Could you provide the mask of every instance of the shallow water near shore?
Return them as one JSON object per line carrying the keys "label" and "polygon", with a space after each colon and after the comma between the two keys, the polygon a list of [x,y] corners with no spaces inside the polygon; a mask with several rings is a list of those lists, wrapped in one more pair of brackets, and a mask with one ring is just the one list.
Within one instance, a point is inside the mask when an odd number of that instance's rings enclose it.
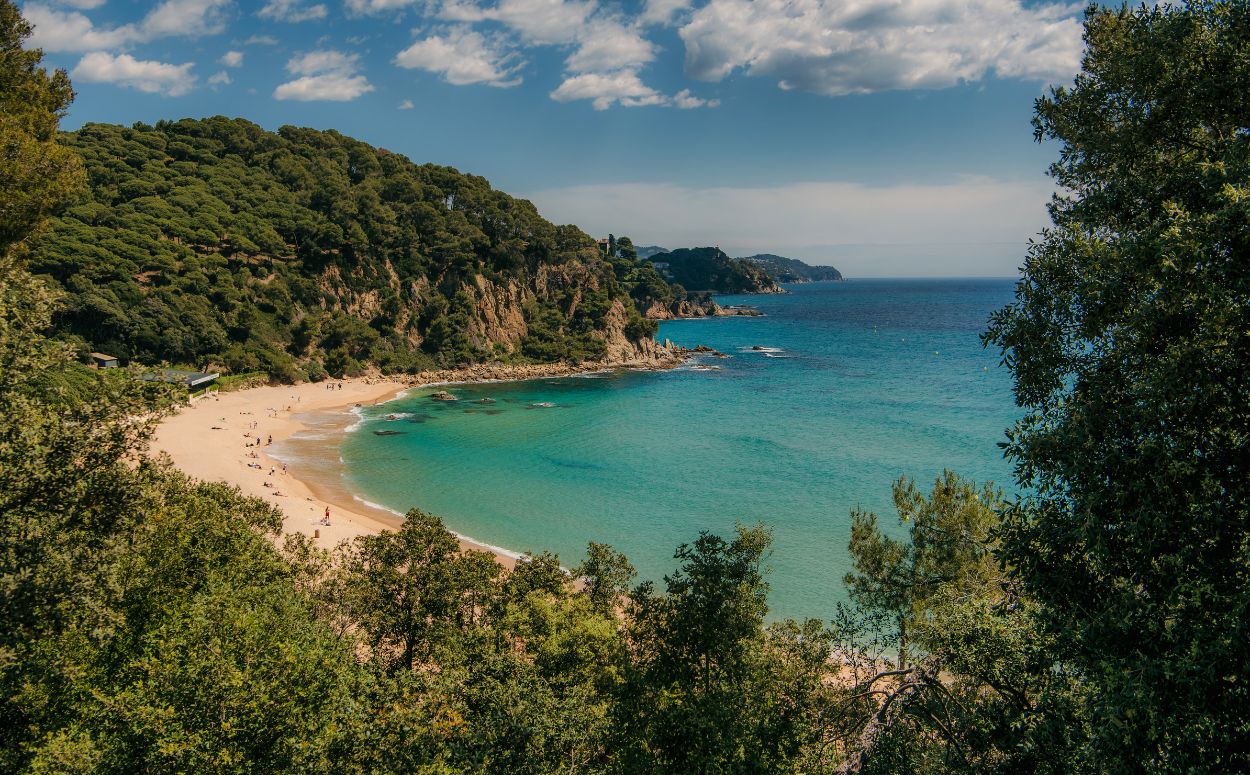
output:
{"label": "shallow water near shore", "polygon": [[[587,541],[607,542],[628,555],[644,578],[659,579],[674,567],[673,550],[705,529],[729,536],[736,522],[763,522],[773,527],[771,617],[828,617],[844,595],[841,579],[848,569],[849,512],[857,506],[878,511],[886,528],[896,531],[889,490],[900,474],[917,478],[926,488],[945,466],[968,477],[1010,485],[1010,468],[997,445],[1018,413],[1011,400],[1010,379],[996,351],[983,349],[978,338],[991,312],[1011,299],[1011,280],[858,280],[791,287],[789,296],[721,297],[721,304],[749,303],[767,316],[666,322],[658,335],[688,346],[707,344],[732,357],[706,357],[669,372],[628,372],[449,388],[458,402],[431,401],[432,389],[417,390],[396,401],[361,410],[361,422],[338,443],[344,486],[363,500],[400,512],[415,506],[444,517],[449,528],[478,541],[515,550],[553,550],[569,568],[581,561]],[[312,442],[322,457],[327,451],[325,438]]]}

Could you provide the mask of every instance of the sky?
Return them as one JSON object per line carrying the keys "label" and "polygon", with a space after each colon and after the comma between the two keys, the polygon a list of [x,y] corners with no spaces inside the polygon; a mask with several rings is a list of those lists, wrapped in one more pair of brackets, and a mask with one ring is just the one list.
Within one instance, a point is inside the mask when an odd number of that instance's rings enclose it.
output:
{"label": "sky", "polygon": [[1034,142],[1030,123],[1034,101],[1052,85],[1070,83],[1080,67],[1082,5],[1012,0],[263,0],[32,0],[19,6],[36,30],[27,45],[44,49],[46,64],[69,71],[78,95],[62,127],[221,115],[244,117],[272,130],[287,124],[333,129],[422,162],[444,164],[488,178],[497,188],[532,200],[549,220],[671,248],[717,245],[734,256],[768,252],[839,267],[847,277],[1016,275],[1030,238],[1047,224],[1045,206],[1055,188],[1045,173],[1058,148]]}

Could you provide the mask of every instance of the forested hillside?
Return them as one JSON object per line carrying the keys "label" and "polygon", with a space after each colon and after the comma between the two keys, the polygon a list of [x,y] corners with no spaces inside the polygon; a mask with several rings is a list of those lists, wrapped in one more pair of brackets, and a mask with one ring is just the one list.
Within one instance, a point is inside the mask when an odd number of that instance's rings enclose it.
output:
{"label": "forested hillside", "polygon": [[778,293],[782,292],[772,277],[763,269],[745,260],[732,258],[716,247],[686,248],[651,255],[648,260],[663,267],[671,281],[691,291],[710,291],[720,293]]}
{"label": "forested hillside", "polygon": [[758,265],[780,283],[798,283],[832,281],[839,281],[844,278],[836,268],[829,266],[813,266],[799,260],[772,254],[757,254],[740,259]]}
{"label": "forested hillside", "polygon": [[[650,349],[655,325],[641,318],[630,291],[645,304],[651,301],[635,279],[651,269],[603,257],[592,239],[575,227],[549,224],[530,203],[492,189],[485,179],[409,159],[332,132],[285,126],[275,134],[241,119],[216,118],[124,126],[89,124],[61,139],[83,158],[90,186],[32,246],[29,268],[67,292],[55,319],[57,333],[85,351],[103,350],[127,360],[219,367],[235,371],[263,370],[285,381],[358,373],[369,363],[391,372],[495,358],[545,360],[626,359]],[[649,275],[643,283],[665,295],[664,281]]]}

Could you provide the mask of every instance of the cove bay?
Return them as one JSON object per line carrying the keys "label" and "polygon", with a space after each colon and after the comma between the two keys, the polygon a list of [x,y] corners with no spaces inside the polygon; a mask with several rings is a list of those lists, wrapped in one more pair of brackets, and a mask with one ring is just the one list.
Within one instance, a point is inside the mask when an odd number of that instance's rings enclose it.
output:
{"label": "cove bay", "polygon": [[[629,556],[642,578],[658,580],[674,568],[673,549],[705,530],[728,536],[736,523],[765,523],[775,534],[770,576],[772,617],[828,617],[845,594],[840,578],[849,570],[847,546],[852,508],[875,510],[885,530],[899,532],[890,498],[891,484],[906,475],[928,488],[943,468],[1010,488],[1010,468],[997,445],[1016,416],[1008,376],[996,351],[982,347],[979,337],[991,312],[1011,300],[1011,279],[894,280],[794,285],[785,296],[719,296],[721,305],[750,304],[764,315],[663,322],[658,337],[686,346],[707,345],[730,357],[705,356],[671,372],[617,372],[535,381],[451,386],[456,402],[431,401],[435,388],[414,390],[398,400],[360,409],[361,421],[341,439],[342,484],[359,499],[402,513],[415,506],[444,518],[450,529],[481,542],[515,551],[555,551],[567,568],[581,562],[588,541],[607,543]],[[299,439],[286,454],[300,456]]]}

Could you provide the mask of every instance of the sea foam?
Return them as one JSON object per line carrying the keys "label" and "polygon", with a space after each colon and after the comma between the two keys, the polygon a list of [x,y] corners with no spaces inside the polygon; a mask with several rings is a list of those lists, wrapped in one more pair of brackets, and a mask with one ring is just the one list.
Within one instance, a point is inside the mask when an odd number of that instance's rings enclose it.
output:
{"label": "sea foam", "polygon": [[[471,543],[497,555],[508,557],[518,561],[524,557],[524,553],[519,552],[490,544],[455,531],[448,529],[457,539]],[[353,495],[354,500],[368,507],[391,514],[401,519],[405,518],[405,514],[384,505]]]}

